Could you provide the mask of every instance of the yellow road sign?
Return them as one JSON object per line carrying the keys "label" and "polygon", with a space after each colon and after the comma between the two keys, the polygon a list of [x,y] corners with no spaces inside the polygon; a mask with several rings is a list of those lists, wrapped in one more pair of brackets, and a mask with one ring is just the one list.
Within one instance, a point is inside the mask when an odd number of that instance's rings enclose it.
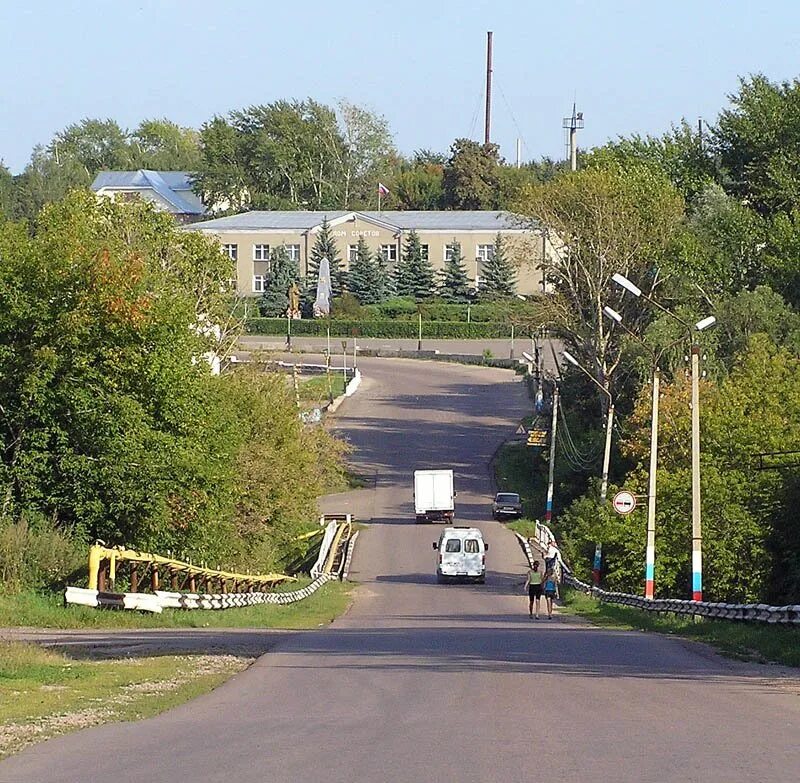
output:
{"label": "yellow road sign", "polygon": [[547,445],[548,435],[548,430],[528,430],[528,436],[527,445],[532,446],[541,447]]}

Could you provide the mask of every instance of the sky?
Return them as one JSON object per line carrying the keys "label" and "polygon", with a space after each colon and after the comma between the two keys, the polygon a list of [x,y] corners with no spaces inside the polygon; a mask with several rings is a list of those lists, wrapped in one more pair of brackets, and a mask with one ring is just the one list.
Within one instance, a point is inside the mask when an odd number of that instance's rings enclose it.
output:
{"label": "sky", "polygon": [[573,99],[586,120],[578,145],[587,148],[633,133],[659,135],[681,120],[713,122],[738,87],[740,77],[759,72],[778,82],[800,76],[800,4],[795,0],[693,0],[596,0],[492,0],[424,0],[322,2],[281,0],[79,0],[0,0],[0,158],[16,174],[23,169],[35,144],[48,144],[55,132],[86,117],[113,119],[131,129],[144,118],[166,117],[182,125],[197,127],[216,114],[276,100],[308,97],[332,105],[342,98],[384,115],[402,154],[425,148],[445,153],[455,138],[468,137],[482,142],[487,30],[494,33],[492,138],[508,161],[516,160],[516,138],[522,138],[522,160],[565,157],[562,119],[571,114]]}

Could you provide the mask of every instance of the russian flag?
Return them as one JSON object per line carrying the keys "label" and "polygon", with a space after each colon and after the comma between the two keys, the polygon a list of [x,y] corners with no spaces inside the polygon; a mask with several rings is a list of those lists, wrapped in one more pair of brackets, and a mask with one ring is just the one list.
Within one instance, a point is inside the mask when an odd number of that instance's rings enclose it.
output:
{"label": "russian flag", "polygon": [[389,189],[384,185],[382,183],[378,183],[378,193],[383,196],[388,195],[389,193]]}

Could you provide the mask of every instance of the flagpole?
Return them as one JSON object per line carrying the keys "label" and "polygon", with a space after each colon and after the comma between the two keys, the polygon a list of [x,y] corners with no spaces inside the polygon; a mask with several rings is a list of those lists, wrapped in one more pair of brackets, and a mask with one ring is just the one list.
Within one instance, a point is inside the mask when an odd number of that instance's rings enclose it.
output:
{"label": "flagpole", "polygon": [[378,212],[380,215],[381,209],[381,197],[382,193],[381,188],[379,183],[378,192]]}

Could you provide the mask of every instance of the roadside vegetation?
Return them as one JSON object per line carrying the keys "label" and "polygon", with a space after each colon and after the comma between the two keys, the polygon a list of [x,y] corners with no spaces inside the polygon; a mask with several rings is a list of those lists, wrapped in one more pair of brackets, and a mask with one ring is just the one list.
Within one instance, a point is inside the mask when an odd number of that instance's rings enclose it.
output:
{"label": "roadside vegetation", "polygon": [[342,458],[346,447],[319,426],[306,426],[299,420],[293,390],[284,375],[263,374],[250,367],[214,376],[203,356],[213,353],[223,359],[236,343],[243,325],[231,316],[228,261],[215,244],[195,234],[177,230],[169,217],[141,203],[116,204],[77,192],[41,211],[31,235],[22,224],[0,223],[0,359],[3,365],[0,387],[2,458],[0,465],[0,585],[5,592],[57,590],[82,578],[88,544],[96,539],[198,562],[218,563],[233,571],[276,572],[295,555],[295,538],[316,525],[318,495],[346,486]]}
{"label": "roadside vegetation", "polygon": [[[298,629],[313,628],[329,623],[349,607],[352,585],[331,580],[305,600],[283,606],[261,605],[221,610],[184,610],[166,609],[160,614],[144,612],[105,610],[73,605],[64,607],[62,595],[46,592],[25,591],[10,595],[0,595],[0,627],[28,627],[62,629],[93,628],[269,628]],[[300,589],[309,583],[310,579],[300,579],[281,588],[285,591]]]}
{"label": "roadside vegetation", "polygon": [[727,656],[745,661],[782,664],[787,666],[800,667],[800,628],[709,619],[699,619],[674,615],[650,613],[633,608],[603,602],[568,587],[563,587],[561,611],[583,617],[593,624],[604,627],[655,632],[682,637],[709,644]]}
{"label": "roadside vegetation", "polygon": [[32,644],[0,642],[0,758],[19,751],[29,745],[51,737],[102,723],[136,720],[150,717],[211,690],[251,663],[253,657],[225,654],[172,655],[105,660],[78,659]]}
{"label": "roadside vegetation", "polygon": [[[691,524],[690,385],[686,376],[690,326],[713,314],[717,324],[693,335],[701,351],[700,392],[703,596],[706,601],[800,603],[800,538],[795,534],[800,480],[796,466],[800,447],[800,199],[794,185],[800,173],[797,159],[785,155],[786,145],[800,145],[800,82],[773,83],[761,75],[745,78],[706,136],[684,122],[660,137],[626,137],[586,153],[579,172],[523,187],[512,209],[549,229],[564,240],[563,251],[547,271],[553,294],[542,301],[549,332],[558,335],[587,373],[565,362],[561,366],[553,527],[566,560],[581,578],[589,580],[596,542],[603,544],[602,585],[608,589],[641,594],[644,589],[646,502],[626,517],[611,512],[610,499],[622,487],[641,497],[647,495],[652,375],[656,356],[661,377],[655,576],[656,597],[691,597]],[[614,400],[615,422],[607,501],[601,503],[599,493],[608,394]],[[675,317],[615,284],[611,277],[619,272]],[[544,460],[534,462],[539,489],[548,466]],[[542,386],[545,410],[551,405],[553,382]],[[625,328],[604,313],[606,305],[616,312]]]}

